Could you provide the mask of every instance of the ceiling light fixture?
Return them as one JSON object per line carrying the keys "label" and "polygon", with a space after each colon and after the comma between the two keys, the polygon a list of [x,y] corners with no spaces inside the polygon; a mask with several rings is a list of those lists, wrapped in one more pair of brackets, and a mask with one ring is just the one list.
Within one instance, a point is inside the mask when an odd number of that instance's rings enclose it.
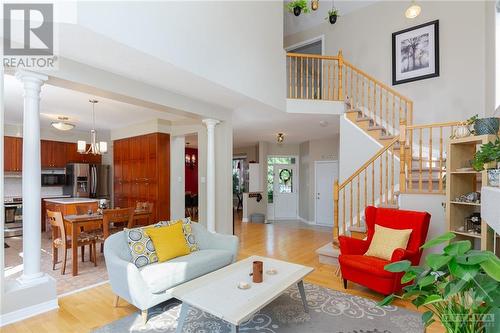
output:
{"label": "ceiling light fixture", "polygon": [[68,117],[60,116],[59,117],[57,122],[53,122],[52,121],[51,126],[61,131],[68,131],[74,128],[75,126],[76,125],[66,122],[70,119]]}
{"label": "ceiling light fixture", "polygon": [[101,155],[107,152],[107,142],[103,141],[97,143],[97,137],[95,127],[95,105],[99,101],[92,99],[88,101],[92,104],[92,108],[93,126],[91,132],[91,139],[90,146],[87,150],[86,145],[86,141],[82,140],[77,140],[77,151],[82,154],[86,154]]}
{"label": "ceiling light fixture", "polygon": [[278,144],[282,144],[284,141],[284,133],[278,133],[277,136],[277,142]]}
{"label": "ceiling light fixture", "polygon": [[417,5],[415,1],[412,1],[411,5],[406,9],[405,14],[406,18],[412,19],[415,18],[420,15],[421,11],[421,7],[418,5]]}

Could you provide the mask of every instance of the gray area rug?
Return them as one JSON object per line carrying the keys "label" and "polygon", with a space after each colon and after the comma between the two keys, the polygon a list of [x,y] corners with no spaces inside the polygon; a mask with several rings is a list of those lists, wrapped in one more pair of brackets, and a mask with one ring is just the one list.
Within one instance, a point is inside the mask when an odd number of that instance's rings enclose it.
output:
{"label": "gray area rug", "polygon": [[[240,332],[251,332],[278,333],[282,332],[299,333],[395,333],[401,332],[410,333],[420,333],[424,332],[420,314],[393,306],[377,307],[374,301],[361,297],[352,295],[310,284],[305,284],[306,297],[309,305],[309,314],[304,312],[299,293],[297,287],[292,287],[240,327]],[[180,301],[172,300],[161,304],[151,309],[149,319],[146,325],[142,324],[139,312],[111,323],[92,332],[98,333],[139,332],[143,333],[158,332],[174,332],[177,325],[177,320],[180,310]],[[230,333],[230,325],[226,322],[191,307],[183,329],[183,333]]]}

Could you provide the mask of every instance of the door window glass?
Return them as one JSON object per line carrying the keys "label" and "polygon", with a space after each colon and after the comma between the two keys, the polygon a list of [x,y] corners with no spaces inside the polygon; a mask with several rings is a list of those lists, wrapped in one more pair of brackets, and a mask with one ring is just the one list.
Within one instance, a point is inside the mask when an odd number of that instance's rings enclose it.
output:
{"label": "door window glass", "polygon": [[284,168],[283,169],[279,169],[279,189],[280,193],[293,193],[293,169]]}

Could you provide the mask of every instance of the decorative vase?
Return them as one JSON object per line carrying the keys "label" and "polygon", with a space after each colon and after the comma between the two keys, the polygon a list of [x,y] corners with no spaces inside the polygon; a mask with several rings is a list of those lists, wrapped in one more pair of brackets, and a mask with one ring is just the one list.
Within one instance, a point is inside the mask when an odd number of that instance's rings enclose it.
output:
{"label": "decorative vase", "polygon": [[293,10],[293,12],[295,16],[299,16],[301,13],[301,7],[294,7]]}
{"label": "decorative vase", "polygon": [[491,118],[483,118],[477,119],[474,123],[475,136],[476,135],[483,135],[492,134],[494,135],[498,133],[499,129],[499,118],[493,117],[489,117]]}
{"label": "decorative vase", "polygon": [[335,15],[330,15],[329,17],[329,21],[331,24],[335,24],[337,20],[337,17],[339,16]]}
{"label": "decorative vase", "polygon": [[263,262],[261,261],[254,261],[253,264],[253,270],[252,279],[254,283],[259,283],[263,282]]}
{"label": "decorative vase", "polygon": [[500,187],[500,169],[489,169],[491,170],[487,170],[488,182],[489,186],[498,187]]}

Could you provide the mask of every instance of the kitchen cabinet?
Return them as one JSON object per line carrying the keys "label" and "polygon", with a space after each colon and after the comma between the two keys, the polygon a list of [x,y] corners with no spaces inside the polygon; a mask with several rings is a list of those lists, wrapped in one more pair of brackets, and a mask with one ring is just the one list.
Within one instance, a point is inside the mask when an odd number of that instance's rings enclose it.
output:
{"label": "kitchen cabinet", "polygon": [[18,172],[22,171],[22,138],[16,137],[4,136],[4,171],[11,172]]}
{"label": "kitchen cabinet", "polygon": [[123,208],[126,207],[135,207],[137,202],[149,202],[153,204],[153,212],[151,221],[156,222],[160,220],[168,220],[170,217],[170,138],[168,134],[160,133],[151,134],[117,140],[113,142],[114,188],[114,206]]}
{"label": "kitchen cabinet", "polygon": [[41,140],[41,168],[63,168],[67,165],[66,147],[67,143],[63,142],[45,140]]}

